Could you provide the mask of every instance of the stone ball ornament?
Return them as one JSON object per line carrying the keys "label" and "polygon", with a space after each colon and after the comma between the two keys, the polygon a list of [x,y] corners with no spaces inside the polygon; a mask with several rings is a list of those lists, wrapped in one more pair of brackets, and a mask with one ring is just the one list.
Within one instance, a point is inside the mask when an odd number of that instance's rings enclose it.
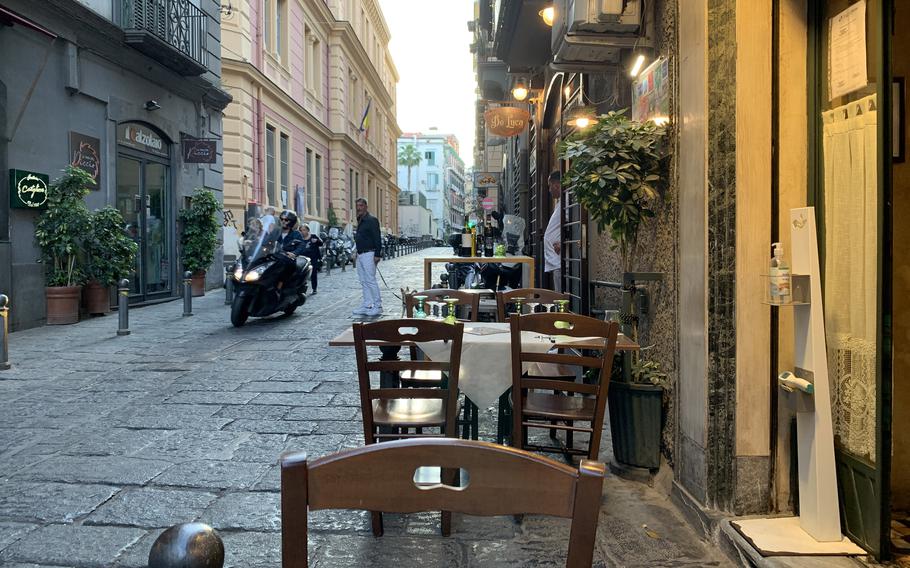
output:
{"label": "stone ball ornament", "polygon": [[213,528],[203,523],[181,523],[167,529],[156,539],[149,554],[148,568],[223,568],[225,553],[223,543],[221,538]]}

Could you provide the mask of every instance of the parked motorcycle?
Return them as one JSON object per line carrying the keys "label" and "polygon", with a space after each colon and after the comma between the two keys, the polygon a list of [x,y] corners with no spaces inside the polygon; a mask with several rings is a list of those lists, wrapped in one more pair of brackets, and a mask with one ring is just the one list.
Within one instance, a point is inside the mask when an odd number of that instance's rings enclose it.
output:
{"label": "parked motorcycle", "polygon": [[254,234],[245,239],[240,261],[236,265],[233,273],[235,294],[231,310],[231,323],[236,327],[242,327],[249,317],[265,317],[281,311],[289,315],[306,302],[308,285],[312,268],[308,257],[300,256],[293,260],[280,250],[280,230],[276,228],[273,232],[258,235]]}

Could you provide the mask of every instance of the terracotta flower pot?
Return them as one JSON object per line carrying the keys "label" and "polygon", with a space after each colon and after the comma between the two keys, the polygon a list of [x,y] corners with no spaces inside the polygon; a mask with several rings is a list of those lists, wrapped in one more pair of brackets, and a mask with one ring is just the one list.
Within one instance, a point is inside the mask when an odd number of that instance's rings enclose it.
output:
{"label": "terracotta flower pot", "polygon": [[78,322],[80,301],[82,286],[71,286],[69,287],[46,287],[47,313],[46,324],[51,325],[71,324]]}
{"label": "terracotta flower pot", "polygon": [[84,288],[83,293],[83,297],[87,313],[92,314],[106,314],[110,312],[110,287],[100,285],[97,281],[90,281]]}
{"label": "terracotta flower pot", "polygon": [[191,282],[192,296],[197,297],[204,296],[205,292],[205,283],[206,271],[198,271],[193,273]]}

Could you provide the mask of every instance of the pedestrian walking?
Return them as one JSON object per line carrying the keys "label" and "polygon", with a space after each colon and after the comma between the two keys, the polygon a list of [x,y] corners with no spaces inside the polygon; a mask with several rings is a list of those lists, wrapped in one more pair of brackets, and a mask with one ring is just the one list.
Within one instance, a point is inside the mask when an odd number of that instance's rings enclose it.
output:
{"label": "pedestrian walking", "polygon": [[321,257],[322,259],[321,249],[323,242],[318,235],[311,234],[309,226],[304,224],[301,228],[301,232],[304,239],[307,244],[307,249],[302,253],[310,259],[312,268],[311,275],[311,284],[312,290],[311,295],[317,294],[318,278],[318,273],[322,265]]}
{"label": "pedestrian walking", "polygon": [[359,197],[356,201],[356,207],[358,223],[355,238],[357,274],[361,284],[363,300],[361,306],[353,310],[353,316],[366,316],[375,317],[382,315],[382,302],[379,288],[376,278],[377,265],[381,259],[381,238],[379,221],[369,213],[367,201]]}
{"label": "pedestrian walking", "polygon": [[561,250],[562,229],[561,184],[561,172],[554,171],[549,175],[548,182],[550,195],[556,202],[543,237],[544,251],[544,271],[550,274],[553,288],[556,292],[562,292],[561,267],[561,260],[560,256]]}

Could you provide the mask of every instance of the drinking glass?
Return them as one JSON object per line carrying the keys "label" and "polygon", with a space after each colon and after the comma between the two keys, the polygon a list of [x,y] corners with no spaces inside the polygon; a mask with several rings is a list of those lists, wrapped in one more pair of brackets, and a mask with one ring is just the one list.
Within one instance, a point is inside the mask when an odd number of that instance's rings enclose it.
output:
{"label": "drinking glass", "polygon": [[537,306],[540,305],[540,302],[534,302],[528,301],[527,304],[529,311],[530,314],[534,314],[536,311]]}
{"label": "drinking glass", "polygon": [[458,302],[458,298],[450,298],[448,297],[443,300],[448,306],[448,312],[446,318],[445,316],[444,322],[448,324],[453,324],[457,323],[457,320],[455,312],[455,307]]}
{"label": "drinking glass", "polygon": [[416,319],[422,319],[427,318],[427,315],[423,308],[424,302],[428,297],[424,295],[420,295],[418,296],[414,296],[414,299],[417,303],[416,309],[413,312],[413,317]]}
{"label": "drinking glass", "polygon": [[515,306],[515,311],[518,315],[522,315],[522,304],[526,298],[523,297],[513,297],[512,300]]}
{"label": "drinking glass", "polygon": [[566,313],[569,300],[565,299],[559,299],[554,302],[557,306],[557,312],[562,313]]}
{"label": "drinking glass", "polygon": [[437,317],[436,307],[442,305],[441,303],[434,299],[430,300],[427,300],[426,303],[429,308],[427,315],[431,319],[441,319],[438,315]]}
{"label": "drinking glass", "polygon": [[542,304],[544,306],[545,310],[547,313],[551,312],[554,305],[553,303],[546,303],[546,302]]}

